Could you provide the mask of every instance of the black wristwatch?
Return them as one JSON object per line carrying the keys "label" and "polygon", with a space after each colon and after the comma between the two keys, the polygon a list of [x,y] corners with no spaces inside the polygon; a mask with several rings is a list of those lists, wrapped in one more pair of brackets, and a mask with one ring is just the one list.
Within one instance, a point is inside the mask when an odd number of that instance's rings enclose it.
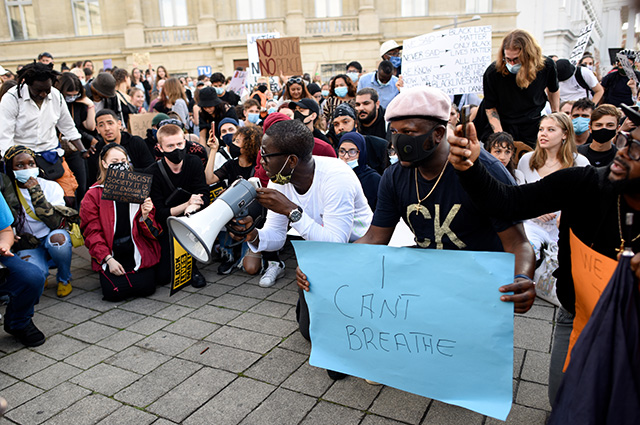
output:
{"label": "black wristwatch", "polygon": [[294,223],[299,221],[302,217],[303,210],[300,206],[296,206],[298,207],[294,209],[289,213],[288,218],[290,223]]}

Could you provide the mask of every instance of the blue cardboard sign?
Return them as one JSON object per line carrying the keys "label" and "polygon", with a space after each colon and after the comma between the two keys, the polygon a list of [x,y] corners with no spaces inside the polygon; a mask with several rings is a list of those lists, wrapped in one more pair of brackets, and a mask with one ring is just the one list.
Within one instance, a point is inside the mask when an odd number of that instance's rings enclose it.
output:
{"label": "blue cardboard sign", "polygon": [[293,241],[298,263],[310,282],[310,291],[304,294],[310,313],[311,365],[368,379],[406,391],[459,406],[502,420],[506,419],[512,404],[513,339],[513,304],[500,301],[499,287],[513,281],[514,255],[506,253],[412,249],[373,245]]}
{"label": "blue cardboard sign", "polygon": [[197,72],[198,76],[203,75],[208,76],[206,77],[211,77],[212,73],[212,69],[211,66],[198,66],[197,68]]}

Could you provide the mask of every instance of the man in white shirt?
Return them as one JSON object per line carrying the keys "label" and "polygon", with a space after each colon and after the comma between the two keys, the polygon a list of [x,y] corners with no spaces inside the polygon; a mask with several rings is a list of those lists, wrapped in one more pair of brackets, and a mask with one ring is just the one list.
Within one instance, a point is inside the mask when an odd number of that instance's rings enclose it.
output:
{"label": "man in white shirt", "polygon": [[556,66],[558,74],[560,95],[560,101],[575,101],[585,97],[591,100],[597,105],[601,99],[604,93],[604,89],[593,72],[585,67],[578,66],[577,68],[566,59],[560,59],[556,61]]}

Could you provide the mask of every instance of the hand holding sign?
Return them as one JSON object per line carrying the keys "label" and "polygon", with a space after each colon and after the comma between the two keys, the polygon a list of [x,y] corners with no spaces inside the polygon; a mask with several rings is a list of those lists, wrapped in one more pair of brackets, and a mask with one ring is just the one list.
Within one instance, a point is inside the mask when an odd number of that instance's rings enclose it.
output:
{"label": "hand holding sign", "polygon": [[140,208],[142,221],[147,219],[149,214],[153,208],[153,204],[151,198],[147,197],[144,201]]}

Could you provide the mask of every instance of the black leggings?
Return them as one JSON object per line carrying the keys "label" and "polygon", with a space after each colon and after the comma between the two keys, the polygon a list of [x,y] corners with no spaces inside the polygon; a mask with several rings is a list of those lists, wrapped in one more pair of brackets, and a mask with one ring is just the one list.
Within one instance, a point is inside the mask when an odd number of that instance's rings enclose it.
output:
{"label": "black leggings", "polygon": [[299,325],[299,329],[302,335],[306,340],[310,341],[310,335],[309,331],[310,321],[308,306],[304,297],[304,291],[298,287],[299,299],[296,308],[296,318]]}
{"label": "black leggings", "polygon": [[100,282],[103,294],[103,299],[107,301],[120,301],[132,297],[145,297],[151,295],[155,292],[155,287],[156,267],[140,269],[136,272],[132,271],[121,276],[117,276],[111,273],[108,269],[100,272]]}

